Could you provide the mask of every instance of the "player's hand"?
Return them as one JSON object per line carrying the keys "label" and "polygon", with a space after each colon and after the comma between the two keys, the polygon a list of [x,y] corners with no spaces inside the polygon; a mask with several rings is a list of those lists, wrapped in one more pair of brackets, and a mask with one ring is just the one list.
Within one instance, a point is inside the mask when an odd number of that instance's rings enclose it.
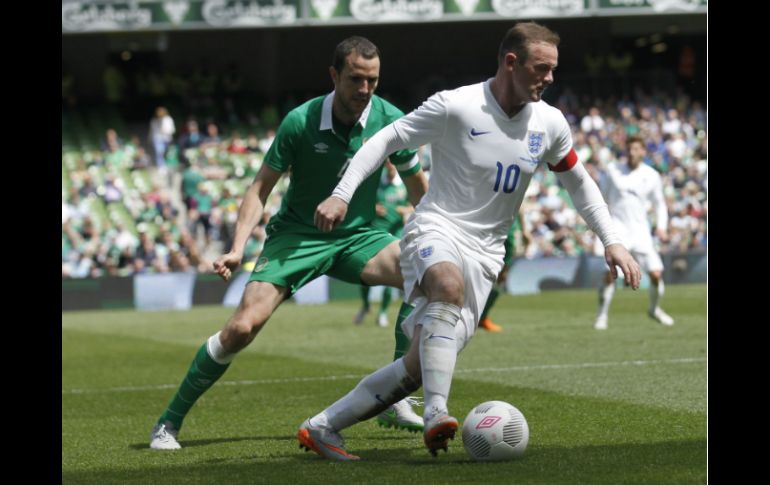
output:
{"label": "player's hand", "polygon": [[320,204],[316,209],[314,217],[314,222],[317,228],[324,232],[330,232],[340,224],[345,218],[348,208],[348,204],[342,200],[334,196],[330,196]]}
{"label": "player's hand", "polygon": [[375,206],[375,212],[378,217],[383,217],[387,214],[387,210],[383,204],[377,203]]}
{"label": "player's hand", "polygon": [[242,253],[231,252],[224,254],[217,258],[213,264],[214,270],[224,281],[228,281],[231,277],[233,272],[240,266],[243,257]]}
{"label": "player's hand", "polygon": [[668,242],[668,234],[665,228],[657,228],[655,232],[658,238],[661,242]]}
{"label": "player's hand", "polygon": [[632,287],[635,291],[639,287],[641,278],[641,271],[640,267],[623,245],[619,244],[611,244],[605,248],[605,259],[609,267],[613,280],[618,277],[616,266],[619,266],[624,276],[625,284]]}

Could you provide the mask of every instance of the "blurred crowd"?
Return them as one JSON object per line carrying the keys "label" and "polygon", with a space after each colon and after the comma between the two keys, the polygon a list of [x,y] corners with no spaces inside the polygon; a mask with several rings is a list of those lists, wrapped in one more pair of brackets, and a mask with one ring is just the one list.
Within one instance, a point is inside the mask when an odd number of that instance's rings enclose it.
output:
{"label": "blurred crowd", "polygon": [[[242,122],[231,117],[223,119],[174,118],[173,110],[158,105],[149,121],[145,137],[130,134],[117,117],[63,115],[62,174],[62,278],[77,278],[185,271],[211,272],[213,258],[230,248],[239,205],[272,142],[279,119],[275,106],[265,106],[260,114]],[[661,253],[705,249],[707,242],[707,114],[704,106],[682,94],[646,93],[639,89],[631,96],[596,100],[574,95],[567,89],[552,103],[563,111],[573,128],[574,149],[601,188],[609,162],[623,161],[627,136],[640,135],[647,143],[647,163],[661,173],[669,216],[669,240],[658,242]],[[516,234],[516,257],[573,256],[594,252],[595,240],[551,171],[539,169],[531,183],[522,206],[524,230]],[[264,239],[264,224],[276,212],[289,181],[285,175],[269,198],[263,221],[248,242],[244,259],[247,270],[258,256]],[[423,167],[430,169],[430,146],[420,149]],[[98,133],[98,144],[86,135]]]}

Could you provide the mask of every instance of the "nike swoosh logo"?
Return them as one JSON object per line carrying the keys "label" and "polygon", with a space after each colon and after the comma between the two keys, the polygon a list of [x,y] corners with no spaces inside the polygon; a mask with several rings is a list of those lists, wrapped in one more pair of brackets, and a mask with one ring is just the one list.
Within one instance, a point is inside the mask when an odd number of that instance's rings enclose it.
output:
{"label": "nike swoosh logo", "polygon": [[476,131],[475,128],[472,128],[470,132],[471,135],[473,136],[477,136],[485,134],[491,133],[491,131]]}
{"label": "nike swoosh logo", "polygon": [[376,394],[375,397],[377,400],[383,404],[387,405],[387,403],[383,400],[381,398],[379,394]]}

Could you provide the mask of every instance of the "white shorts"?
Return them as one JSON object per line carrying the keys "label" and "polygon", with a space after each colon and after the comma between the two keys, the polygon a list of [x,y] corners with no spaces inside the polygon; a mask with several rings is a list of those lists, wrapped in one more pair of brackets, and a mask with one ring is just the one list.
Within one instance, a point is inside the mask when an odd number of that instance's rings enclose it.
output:
{"label": "white shorts", "polygon": [[[631,254],[641,267],[641,270],[647,273],[659,271],[663,271],[664,267],[661,259],[658,253],[655,249],[653,240],[648,228],[632,231],[616,219],[612,219],[615,225],[623,245]],[[603,256],[604,250],[600,240],[597,236],[595,239],[596,245],[594,249],[595,254]]]}
{"label": "white shorts", "polygon": [[402,323],[402,330],[411,339],[414,333],[414,328],[424,315],[428,302],[424,294],[419,290],[418,285],[428,268],[440,262],[450,262],[459,268],[464,278],[464,301],[461,311],[461,319],[455,327],[458,354],[474,334],[487,300],[502,266],[502,261],[498,262],[493,258],[472,251],[457,242],[461,236],[447,227],[428,222],[423,218],[413,217],[405,227],[404,236],[401,241],[401,255],[400,264],[404,279],[404,288],[405,300],[414,306],[414,310]]}

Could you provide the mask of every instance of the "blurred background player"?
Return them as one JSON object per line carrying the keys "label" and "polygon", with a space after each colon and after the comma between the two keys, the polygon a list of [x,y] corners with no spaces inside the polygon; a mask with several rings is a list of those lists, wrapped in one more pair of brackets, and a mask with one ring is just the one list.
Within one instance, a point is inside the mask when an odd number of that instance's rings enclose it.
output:
{"label": "blurred background player", "polygon": [[[389,233],[398,238],[401,237],[405,219],[415,209],[409,202],[406,189],[398,174],[396,167],[387,160],[385,164],[386,169],[383,180],[377,192],[376,216],[372,223],[373,228],[380,229]],[[380,307],[377,318],[377,324],[381,327],[386,327],[388,323],[387,310],[392,299],[393,289],[387,286],[383,289]],[[371,286],[361,285],[362,307],[355,316],[354,323],[361,324],[370,310],[369,296]]]}
{"label": "blurred background player", "polygon": [[[604,192],[613,220],[624,245],[628,248],[643,270],[647,272],[650,278],[648,315],[663,325],[670,326],[674,324],[674,319],[661,309],[659,302],[664,293],[663,271],[664,267],[661,258],[655,249],[650,225],[647,214],[651,205],[655,212],[655,233],[661,241],[667,241],[668,213],[663,193],[661,177],[656,170],[644,163],[646,153],[645,144],[639,136],[628,137],[626,144],[628,154],[627,163],[613,163],[608,166]],[[603,330],[608,327],[608,311],[615,289],[615,283],[608,270],[603,279],[599,292],[599,307],[594,329]]]}

